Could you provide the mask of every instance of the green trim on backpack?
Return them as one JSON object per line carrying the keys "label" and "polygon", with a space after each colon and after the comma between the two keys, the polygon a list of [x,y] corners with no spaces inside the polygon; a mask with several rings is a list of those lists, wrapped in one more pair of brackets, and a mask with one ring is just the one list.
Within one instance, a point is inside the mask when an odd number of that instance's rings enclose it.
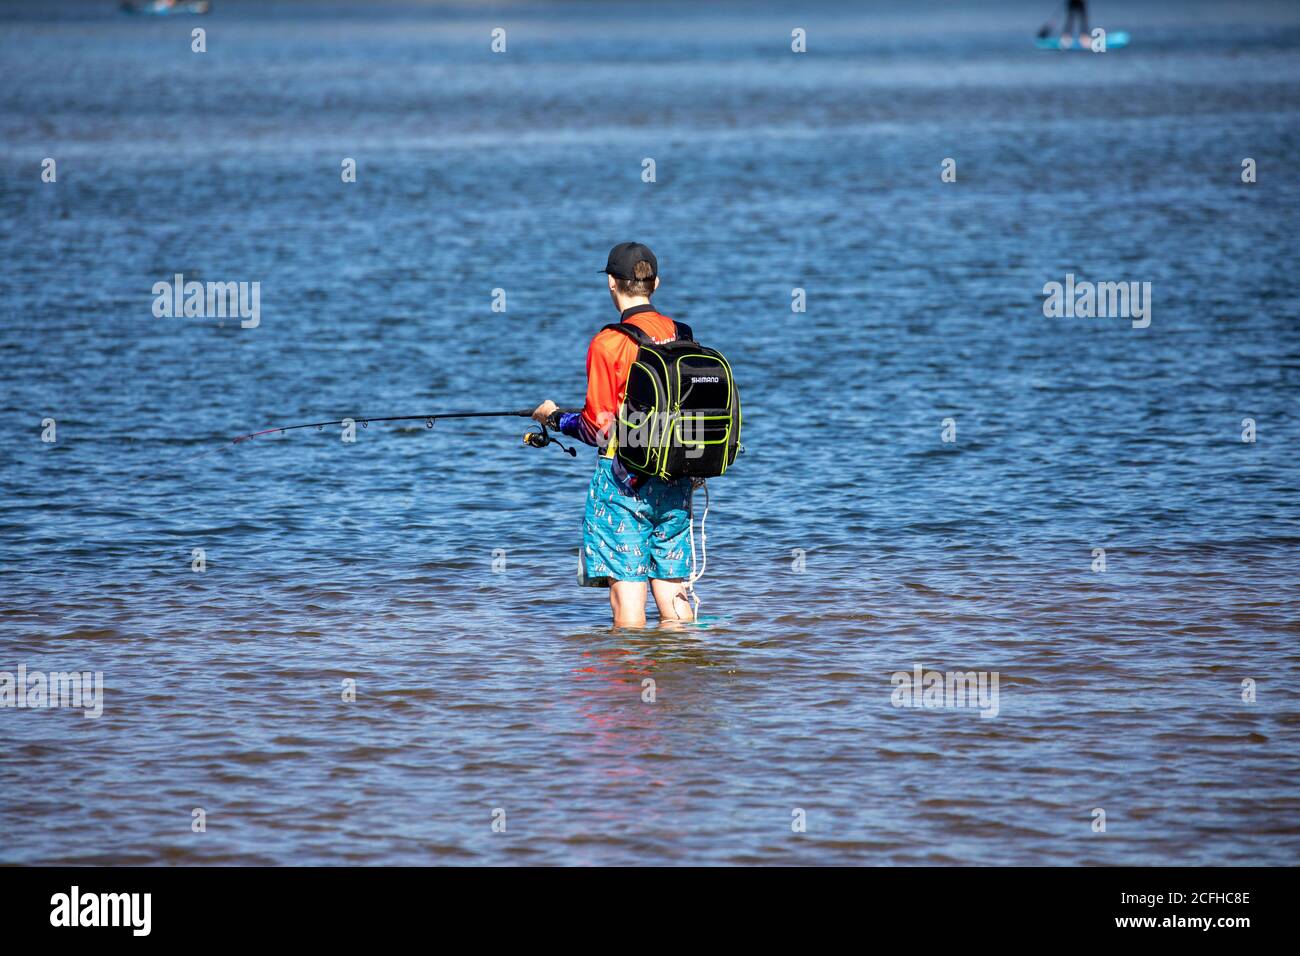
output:
{"label": "green trim on backpack", "polygon": [[629,471],[667,481],[721,476],[734,461],[740,444],[741,407],[730,364],[721,353],[697,343],[687,325],[676,322],[676,339],[660,344],[637,326],[624,322],[603,327],[628,336],[638,345],[637,355],[629,370],[628,381],[616,419],[616,434],[610,437],[613,453]]}

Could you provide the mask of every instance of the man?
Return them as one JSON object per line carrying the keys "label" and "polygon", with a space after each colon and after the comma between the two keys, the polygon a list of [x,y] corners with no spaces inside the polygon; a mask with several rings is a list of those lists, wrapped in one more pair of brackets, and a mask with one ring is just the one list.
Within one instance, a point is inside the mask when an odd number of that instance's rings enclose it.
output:
{"label": "man", "polygon": [[[532,418],[569,436],[597,447],[601,453],[590,485],[585,514],[581,563],[584,584],[609,587],[614,627],[644,627],[648,580],[662,621],[691,621],[693,614],[684,583],[691,570],[689,546],[691,479],[670,482],[629,473],[614,455],[617,439],[617,414],[638,348],[631,338],[612,330],[603,330],[594,337],[587,352],[588,389],[582,413],[560,413],[552,400],[541,403]],[[632,324],[660,343],[676,339],[676,323],[653,308],[650,299],[659,286],[657,258],[643,243],[625,242],[611,249],[605,269],[609,294],[624,323]]]}

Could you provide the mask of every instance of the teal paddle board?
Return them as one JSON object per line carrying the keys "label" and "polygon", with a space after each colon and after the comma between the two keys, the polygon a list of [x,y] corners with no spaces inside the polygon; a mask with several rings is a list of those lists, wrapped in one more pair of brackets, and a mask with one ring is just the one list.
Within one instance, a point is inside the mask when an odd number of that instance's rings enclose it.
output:
{"label": "teal paddle board", "polygon": [[[1035,44],[1039,49],[1054,50],[1064,49],[1069,50],[1079,50],[1092,53],[1090,45],[1079,45],[1076,38],[1069,46],[1062,48],[1059,36],[1035,38]],[[1107,34],[1106,41],[1107,51],[1125,48],[1129,42],[1129,34],[1124,31],[1116,31]]]}
{"label": "teal paddle board", "polygon": [[142,0],[138,3],[133,0],[124,0],[121,5],[123,12],[147,15],[203,14],[210,12],[210,0],[179,0],[179,2],[166,2],[166,0]]}

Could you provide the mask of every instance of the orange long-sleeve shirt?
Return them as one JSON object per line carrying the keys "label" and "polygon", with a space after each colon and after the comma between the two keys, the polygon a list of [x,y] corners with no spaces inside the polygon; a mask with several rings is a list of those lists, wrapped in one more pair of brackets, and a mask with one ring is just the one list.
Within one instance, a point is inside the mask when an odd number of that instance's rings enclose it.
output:
{"label": "orange long-sleeve shirt", "polygon": [[[614,422],[623,398],[630,370],[638,350],[636,343],[627,336],[604,328],[591,341],[587,355],[587,370],[588,384],[586,401],[577,426],[570,434],[590,444],[602,447],[607,444],[609,427]],[[623,313],[622,321],[634,325],[659,342],[672,341],[676,334],[676,327],[672,319],[659,313],[648,305],[631,307]]]}

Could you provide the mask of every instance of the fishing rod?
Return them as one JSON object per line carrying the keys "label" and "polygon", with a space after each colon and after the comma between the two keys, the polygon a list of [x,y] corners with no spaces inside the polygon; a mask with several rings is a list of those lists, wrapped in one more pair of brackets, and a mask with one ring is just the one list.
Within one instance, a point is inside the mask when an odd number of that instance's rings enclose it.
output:
{"label": "fishing rod", "polygon": [[[209,449],[181,462],[186,464],[219,450],[266,435],[283,433],[288,431],[314,428],[319,431],[329,426],[351,423],[367,428],[372,423],[411,421],[424,421],[426,428],[432,429],[435,421],[446,419],[502,417],[532,417],[532,409],[508,411],[476,411],[448,412],[420,415],[389,416],[369,418],[351,418],[274,427],[240,435],[228,440],[215,448]],[[535,428],[525,432],[522,441],[526,446],[541,448],[554,443],[572,457],[576,457],[576,449],[566,445],[550,434],[545,424],[538,423]],[[579,409],[562,409],[561,412],[575,412]]]}

